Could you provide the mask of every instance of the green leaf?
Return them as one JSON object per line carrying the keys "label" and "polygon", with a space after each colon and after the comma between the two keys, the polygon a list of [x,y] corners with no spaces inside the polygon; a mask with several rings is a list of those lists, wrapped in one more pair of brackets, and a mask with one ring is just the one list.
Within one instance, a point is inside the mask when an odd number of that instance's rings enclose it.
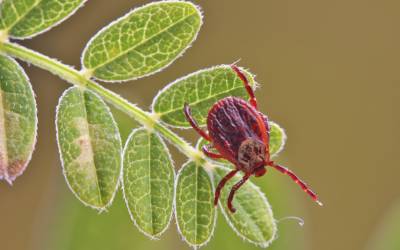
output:
{"label": "green leaf", "polygon": [[215,225],[216,213],[213,203],[213,186],[209,175],[203,167],[197,165],[193,162],[187,162],[180,170],[177,177],[175,195],[175,211],[178,229],[183,238],[187,243],[195,248],[206,244],[210,239],[213,234]]}
{"label": "green leaf", "polygon": [[[277,156],[277,154],[283,150],[286,140],[286,135],[284,130],[277,124],[275,122],[269,121],[270,129],[270,145],[269,143],[271,157],[273,157]],[[200,138],[197,143],[196,148],[200,150],[203,146],[208,144],[208,142],[204,138]],[[226,163],[227,161],[223,159],[214,159],[212,160],[224,162]],[[210,149],[211,152],[218,153],[217,149],[211,148]]]}
{"label": "green leaf", "polygon": [[[252,182],[260,188],[261,192],[268,194],[268,202],[273,206],[274,218],[280,218],[276,221],[277,227],[277,238],[265,249],[272,250],[310,250],[310,237],[308,229],[310,225],[306,211],[305,206],[309,200],[304,199],[304,193],[300,192],[293,192],[292,183],[285,178],[277,171],[270,170],[267,175],[260,178],[252,178]],[[217,227],[212,241],[206,246],[210,249],[217,249],[256,250],[261,248],[259,248],[242,240],[242,237],[237,237],[236,233],[225,220],[224,216],[220,216],[217,221]],[[304,227],[299,225],[300,222],[296,219],[292,218],[288,215],[298,216],[306,221]]]}
{"label": "green leaf", "polygon": [[170,64],[186,50],[195,39],[202,23],[202,17],[198,8],[190,2],[176,1],[162,1],[151,3],[139,8],[135,9],[119,19],[104,28],[91,39],[83,52],[82,63],[85,70],[98,79],[106,81],[123,81],[130,80],[146,76],[159,71]]}
{"label": "green leaf", "polygon": [[285,132],[283,128],[278,125],[277,123],[270,121],[269,120],[270,130],[270,135],[269,139],[270,153],[271,157],[274,157],[278,155],[283,149],[284,148],[287,137]]}
{"label": "green leaf", "polygon": [[[236,96],[247,100],[248,96],[243,83],[229,65],[221,65],[214,67],[201,70],[181,78],[170,84],[160,91],[153,101],[152,108],[155,113],[160,116],[161,120],[171,126],[185,128],[189,128],[190,126],[185,117],[183,112],[183,108],[185,101],[189,104],[192,110],[193,117],[196,119],[200,126],[205,125],[208,112],[214,103],[223,98],[229,96]],[[253,86],[255,81],[248,71],[244,71]]]}
{"label": "green leaf", "polygon": [[11,184],[18,176],[22,174],[30,160],[36,140],[37,126],[37,115],[36,104],[33,91],[24,70],[12,59],[0,55],[0,180],[4,179]]}
{"label": "green leaf", "polygon": [[119,132],[111,113],[105,103],[96,95],[93,92],[76,87],[73,87],[64,92],[61,98],[57,110],[57,136],[59,148],[63,165],[63,170],[67,181],[72,191],[83,203],[96,209],[103,210],[111,203],[117,188],[121,170],[121,142]]}
{"label": "green leaf", "polygon": [[166,146],[160,137],[154,133],[150,133],[146,129],[142,128],[133,130],[125,145],[123,160],[123,187],[124,195],[128,209],[132,219],[142,233],[150,237],[158,237],[165,231],[168,226],[171,219],[174,190],[174,170],[172,161]]}
{"label": "green leaf", "polygon": [[[259,188],[249,181],[246,182],[236,193],[233,201],[233,205],[236,209],[235,213],[230,212],[227,206],[227,201],[229,193],[233,185],[241,179],[241,175],[238,174],[230,180],[222,190],[219,203],[222,211],[227,221],[237,234],[244,239],[252,243],[262,247],[267,247],[275,238],[277,229],[271,208],[266,198]],[[215,187],[220,181],[231,169],[217,165],[213,170]]]}
{"label": "green leaf", "polygon": [[13,38],[19,39],[30,38],[46,31],[62,22],[70,16],[86,2],[86,0],[3,0],[0,6],[0,31],[3,30]]}

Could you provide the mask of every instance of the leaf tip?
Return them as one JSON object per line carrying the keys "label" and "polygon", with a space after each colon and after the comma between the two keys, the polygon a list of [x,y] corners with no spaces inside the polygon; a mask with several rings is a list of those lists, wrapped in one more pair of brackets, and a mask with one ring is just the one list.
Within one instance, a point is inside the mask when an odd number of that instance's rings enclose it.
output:
{"label": "leaf tip", "polygon": [[99,215],[105,213],[109,212],[108,211],[108,209],[107,209],[109,204],[105,204],[105,205],[106,206],[102,207],[95,208],[97,211]]}
{"label": "leaf tip", "polygon": [[15,178],[10,178],[6,177],[5,179],[7,183],[11,186],[13,186],[13,180],[14,182]]}

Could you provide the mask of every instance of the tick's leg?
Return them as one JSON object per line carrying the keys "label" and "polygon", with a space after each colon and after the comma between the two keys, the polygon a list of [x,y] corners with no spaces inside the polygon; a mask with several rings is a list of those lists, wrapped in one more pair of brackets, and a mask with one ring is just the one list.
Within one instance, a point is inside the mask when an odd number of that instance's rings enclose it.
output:
{"label": "tick's leg", "polygon": [[222,189],[225,185],[227,181],[233,177],[233,176],[240,170],[236,169],[230,172],[224,177],[223,178],[219,183],[216,189],[214,199],[214,205],[215,207],[218,203],[218,201],[220,194],[220,193]]}
{"label": "tick's leg", "polygon": [[244,73],[235,65],[234,64],[230,66],[236,73],[241,80],[242,80],[245,87],[250,97],[250,103],[253,107],[257,109],[257,101],[254,93],[253,90],[249,84],[248,80]]}
{"label": "tick's leg", "polygon": [[282,173],[287,175],[296,183],[301,187],[303,191],[307,193],[315,202],[321,206],[323,205],[318,199],[317,195],[308,187],[306,183],[305,183],[296,176],[293,172],[286,168],[282,166],[276,164],[272,162],[270,165]]}
{"label": "tick's leg", "polygon": [[184,113],[186,117],[186,118],[190,124],[196,131],[198,133],[205,139],[208,141],[211,141],[211,139],[207,132],[206,132],[199,127],[197,123],[192,116],[190,107],[189,106],[186,102],[184,105]]}
{"label": "tick's leg", "polygon": [[202,148],[203,153],[207,155],[209,157],[213,159],[219,159],[224,157],[221,155],[210,151],[209,147],[206,146],[208,145],[204,145]]}
{"label": "tick's leg", "polygon": [[237,210],[233,207],[232,202],[233,199],[236,191],[248,180],[251,175],[246,173],[241,180],[234,185],[231,190],[228,199],[228,206],[229,210],[233,213]]}

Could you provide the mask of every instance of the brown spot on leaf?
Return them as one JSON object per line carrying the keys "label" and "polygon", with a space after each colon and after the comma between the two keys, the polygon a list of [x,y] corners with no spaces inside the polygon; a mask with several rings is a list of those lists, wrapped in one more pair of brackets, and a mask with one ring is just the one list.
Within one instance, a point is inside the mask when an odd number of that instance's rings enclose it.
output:
{"label": "brown spot on leaf", "polygon": [[4,162],[4,157],[2,153],[0,153],[0,180],[4,178],[5,177],[6,167],[6,166]]}
{"label": "brown spot on leaf", "polygon": [[18,176],[25,170],[25,165],[26,167],[25,161],[19,160],[12,162],[8,167],[8,175],[11,176],[17,177]]}
{"label": "brown spot on leaf", "polygon": [[81,147],[84,143],[85,145],[86,140],[83,138],[79,138],[78,141],[78,142]]}
{"label": "brown spot on leaf", "polygon": [[4,179],[11,185],[15,180],[15,179],[23,173],[26,167],[26,162],[21,160],[17,160],[6,166],[0,160],[0,179]]}

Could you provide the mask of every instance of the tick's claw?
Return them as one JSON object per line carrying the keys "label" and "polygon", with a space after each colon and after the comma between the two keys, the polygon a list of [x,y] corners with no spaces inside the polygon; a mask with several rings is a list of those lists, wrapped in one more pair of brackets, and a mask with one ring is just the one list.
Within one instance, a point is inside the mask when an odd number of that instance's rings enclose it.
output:
{"label": "tick's claw", "polygon": [[231,211],[229,212],[235,213],[236,211],[236,210],[233,206],[231,202],[228,201],[227,205],[229,210]]}

